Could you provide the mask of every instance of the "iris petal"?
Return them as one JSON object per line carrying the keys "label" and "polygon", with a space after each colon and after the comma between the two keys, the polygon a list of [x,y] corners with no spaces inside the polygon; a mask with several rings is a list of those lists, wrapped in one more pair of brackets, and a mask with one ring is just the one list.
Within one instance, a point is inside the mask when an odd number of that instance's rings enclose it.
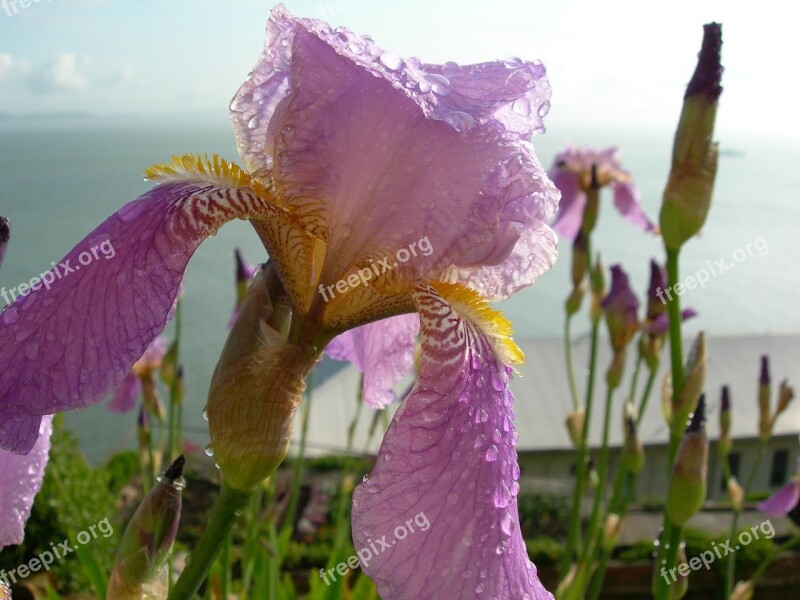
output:
{"label": "iris petal", "polygon": [[50,450],[50,437],[52,433],[52,418],[46,415],[41,422],[37,441],[28,456],[21,456],[0,450],[0,547],[19,544],[23,541],[25,524],[30,514],[34,499],[41,486]]}
{"label": "iris petal", "polygon": [[758,505],[758,509],[762,512],[770,516],[775,517],[785,516],[795,508],[800,502],[800,480],[796,479],[785,485],[769,498]]}
{"label": "iris petal", "polygon": [[[325,263],[319,282],[324,289],[342,280],[357,265],[368,268],[367,259],[388,259],[395,280],[405,281],[405,297],[421,277],[434,280],[453,264],[465,270],[456,279],[478,288],[491,288],[504,296],[528,284],[553,261],[554,237],[545,226],[556,210],[558,195],[526,139],[541,128],[550,93],[543,65],[517,60],[466,66],[425,64],[384,52],[369,39],[315,20],[295,19],[281,6],[273,10],[267,29],[267,45],[260,61],[231,104],[231,112],[243,159],[256,174],[272,177],[277,194],[297,219],[326,241]],[[343,328],[364,323],[349,312],[375,320],[410,309],[394,285],[380,287],[375,282],[326,305],[325,325]],[[503,284],[497,270],[481,270],[491,266],[506,272],[522,263],[525,268]],[[429,248],[424,254],[416,247],[402,262],[394,259],[424,238]],[[524,229],[533,229],[542,236],[522,240]]]}
{"label": "iris petal", "polygon": [[201,172],[163,175],[168,181],[124,206],[81,241],[53,271],[52,285],[19,298],[0,315],[0,338],[11,341],[0,346],[0,448],[24,454],[30,450],[37,439],[41,416],[97,403],[119,386],[127,373],[166,324],[177,297],[187,264],[198,245],[226,222],[235,218],[263,218],[268,210],[267,203],[250,188],[224,187],[226,169],[214,171],[207,164]]}
{"label": "iris petal", "polygon": [[326,354],[337,360],[348,360],[360,371],[364,374],[364,400],[371,407],[380,409],[395,401],[396,397],[392,390],[399,381],[412,370],[419,326],[419,317],[415,314],[394,317],[368,324],[346,332],[335,338],[326,349]]}
{"label": "iris petal", "polygon": [[362,569],[376,582],[380,596],[388,600],[490,597],[507,599],[552,600],[552,595],[540,584],[535,566],[529,561],[518,523],[517,498],[519,473],[508,368],[495,356],[493,345],[481,329],[457,313],[440,295],[429,289],[416,295],[423,336],[423,351],[419,381],[399,409],[383,441],[374,471],[354,493],[352,518],[355,547],[359,550],[372,547],[380,551],[368,561],[362,561]]}
{"label": "iris petal", "polygon": [[615,207],[631,223],[645,231],[653,231],[656,227],[645,214],[642,208],[636,188],[630,181],[616,181],[613,185]]}
{"label": "iris petal", "polygon": [[114,396],[107,406],[109,411],[117,413],[127,413],[135,407],[137,398],[141,388],[140,378],[131,371],[125,378],[115,393]]}

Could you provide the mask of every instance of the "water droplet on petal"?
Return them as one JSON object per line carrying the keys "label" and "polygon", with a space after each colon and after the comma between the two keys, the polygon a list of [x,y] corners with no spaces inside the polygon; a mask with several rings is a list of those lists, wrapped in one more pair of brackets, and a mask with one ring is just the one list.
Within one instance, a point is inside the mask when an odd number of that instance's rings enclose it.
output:
{"label": "water droplet on petal", "polygon": [[213,444],[208,444],[205,449],[205,454],[209,457],[213,457],[214,455],[214,451],[212,445]]}
{"label": "water droplet on petal", "polygon": [[398,70],[402,67],[404,63],[403,59],[396,55],[391,53],[384,53],[380,55],[379,60],[381,63],[389,69],[394,71]]}
{"label": "water droplet on petal", "polygon": [[498,450],[495,445],[491,445],[487,450],[485,454],[485,460],[488,462],[493,462],[497,460],[498,454]]}
{"label": "water droplet on petal", "polygon": [[454,492],[450,492],[447,497],[447,500],[449,504],[453,505],[457,504],[459,499],[457,494]]}

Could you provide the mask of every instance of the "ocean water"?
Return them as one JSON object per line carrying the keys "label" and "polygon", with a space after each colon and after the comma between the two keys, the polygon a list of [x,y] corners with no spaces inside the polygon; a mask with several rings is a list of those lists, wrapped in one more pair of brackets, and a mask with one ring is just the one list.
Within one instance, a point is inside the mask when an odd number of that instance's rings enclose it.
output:
{"label": "ocean water", "polygon": [[[83,118],[30,120],[0,123],[0,213],[13,221],[12,241],[0,275],[0,287],[12,288],[43,272],[108,215],[149,188],[139,173],[151,164],[185,152],[216,153],[230,159],[237,159],[234,139],[224,113],[213,119],[105,119]],[[800,221],[800,143],[788,140],[730,136],[723,140],[713,208],[703,234],[684,247],[682,276],[707,272],[705,287],[686,291],[682,300],[701,314],[689,324],[689,332],[702,328],[714,336],[799,332],[800,263],[797,250]],[[207,440],[202,414],[210,376],[223,343],[234,297],[233,249],[240,246],[249,262],[262,262],[267,258],[257,237],[246,222],[234,222],[222,228],[216,237],[203,244],[189,265],[185,287],[183,357],[187,373],[188,401],[185,413],[190,439],[202,444]],[[551,130],[533,141],[545,167],[566,142],[621,146],[623,164],[632,172],[649,215],[656,221],[670,160],[671,133]],[[564,247],[558,264],[532,287],[500,305],[514,323],[519,338],[559,337],[563,326],[563,301],[569,291],[569,247]],[[664,259],[660,240],[634,229],[615,212],[610,194],[604,194],[594,244],[606,265],[621,262],[641,295],[646,289],[650,257]],[[134,439],[134,416],[116,416],[99,406],[67,415],[69,424],[79,432],[84,450],[96,461],[115,448],[130,446]],[[584,334],[589,326],[581,316],[575,322],[576,335]]]}

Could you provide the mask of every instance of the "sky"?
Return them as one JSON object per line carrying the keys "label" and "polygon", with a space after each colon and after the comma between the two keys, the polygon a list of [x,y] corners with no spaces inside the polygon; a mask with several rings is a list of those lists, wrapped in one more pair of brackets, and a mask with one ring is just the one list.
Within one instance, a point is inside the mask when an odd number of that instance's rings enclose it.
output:
{"label": "sky", "polygon": [[[796,10],[791,3],[763,0],[757,3],[734,1],[672,0],[668,2],[555,0],[286,0],[285,4],[295,15],[320,18],[372,37],[387,50],[433,62],[452,60],[463,64],[516,56],[545,62],[553,89],[550,122],[584,127],[671,130],[677,121],[683,90],[692,73],[705,21],[723,22],[725,83],[718,121],[717,133],[758,134],[792,137],[800,132],[793,110],[800,90],[794,67]],[[273,3],[260,0],[0,0],[0,112],[16,115],[71,111],[113,116],[165,114],[177,119],[198,115],[224,119],[229,101],[254,64],[263,45],[265,20]]]}

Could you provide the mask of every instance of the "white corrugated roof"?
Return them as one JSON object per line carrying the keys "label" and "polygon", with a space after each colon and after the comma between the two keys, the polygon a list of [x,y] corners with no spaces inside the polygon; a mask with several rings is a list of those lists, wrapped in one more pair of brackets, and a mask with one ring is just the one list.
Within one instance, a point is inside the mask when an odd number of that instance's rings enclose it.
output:
{"label": "white corrugated roof", "polygon": [[[706,383],[710,436],[718,434],[717,418],[720,389],[723,384],[730,385],[733,407],[732,430],[734,437],[751,437],[757,435],[758,412],[756,396],[761,354],[770,355],[774,403],[779,381],[786,377],[796,385],[800,385],[800,335],[782,335],[708,338],[709,359]],[[519,451],[570,448],[563,419],[570,405],[564,362],[563,342],[559,339],[517,340],[526,355],[526,363],[520,370],[524,376],[514,378],[512,386],[515,396],[516,425],[519,433]],[[346,432],[356,411],[359,374],[353,367],[327,360],[316,376],[320,383],[314,388],[308,439],[309,453],[314,454],[343,450],[346,446]],[[668,430],[661,415],[661,379],[669,364],[668,347],[662,357],[662,366],[640,429],[644,443],[665,442]],[[591,427],[593,443],[600,443],[602,428],[601,416],[605,395],[605,372],[611,357],[607,340],[601,339],[594,401],[596,408]],[[629,389],[629,380],[637,350],[633,347],[629,350],[626,378],[615,395],[611,426],[612,443],[620,443],[622,402]],[[353,446],[354,451],[376,453],[384,430],[380,427],[369,444],[367,432],[375,411],[364,406]],[[589,344],[588,338],[582,338],[575,343],[574,360],[579,393],[583,394]],[[778,420],[775,433],[800,434],[800,398]],[[647,371],[644,366],[639,379],[639,396],[646,382]],[[299,415],[293,438],[299,441],[300,425]],[[686,340],[683,351],[688,352],[691,340]]]}

